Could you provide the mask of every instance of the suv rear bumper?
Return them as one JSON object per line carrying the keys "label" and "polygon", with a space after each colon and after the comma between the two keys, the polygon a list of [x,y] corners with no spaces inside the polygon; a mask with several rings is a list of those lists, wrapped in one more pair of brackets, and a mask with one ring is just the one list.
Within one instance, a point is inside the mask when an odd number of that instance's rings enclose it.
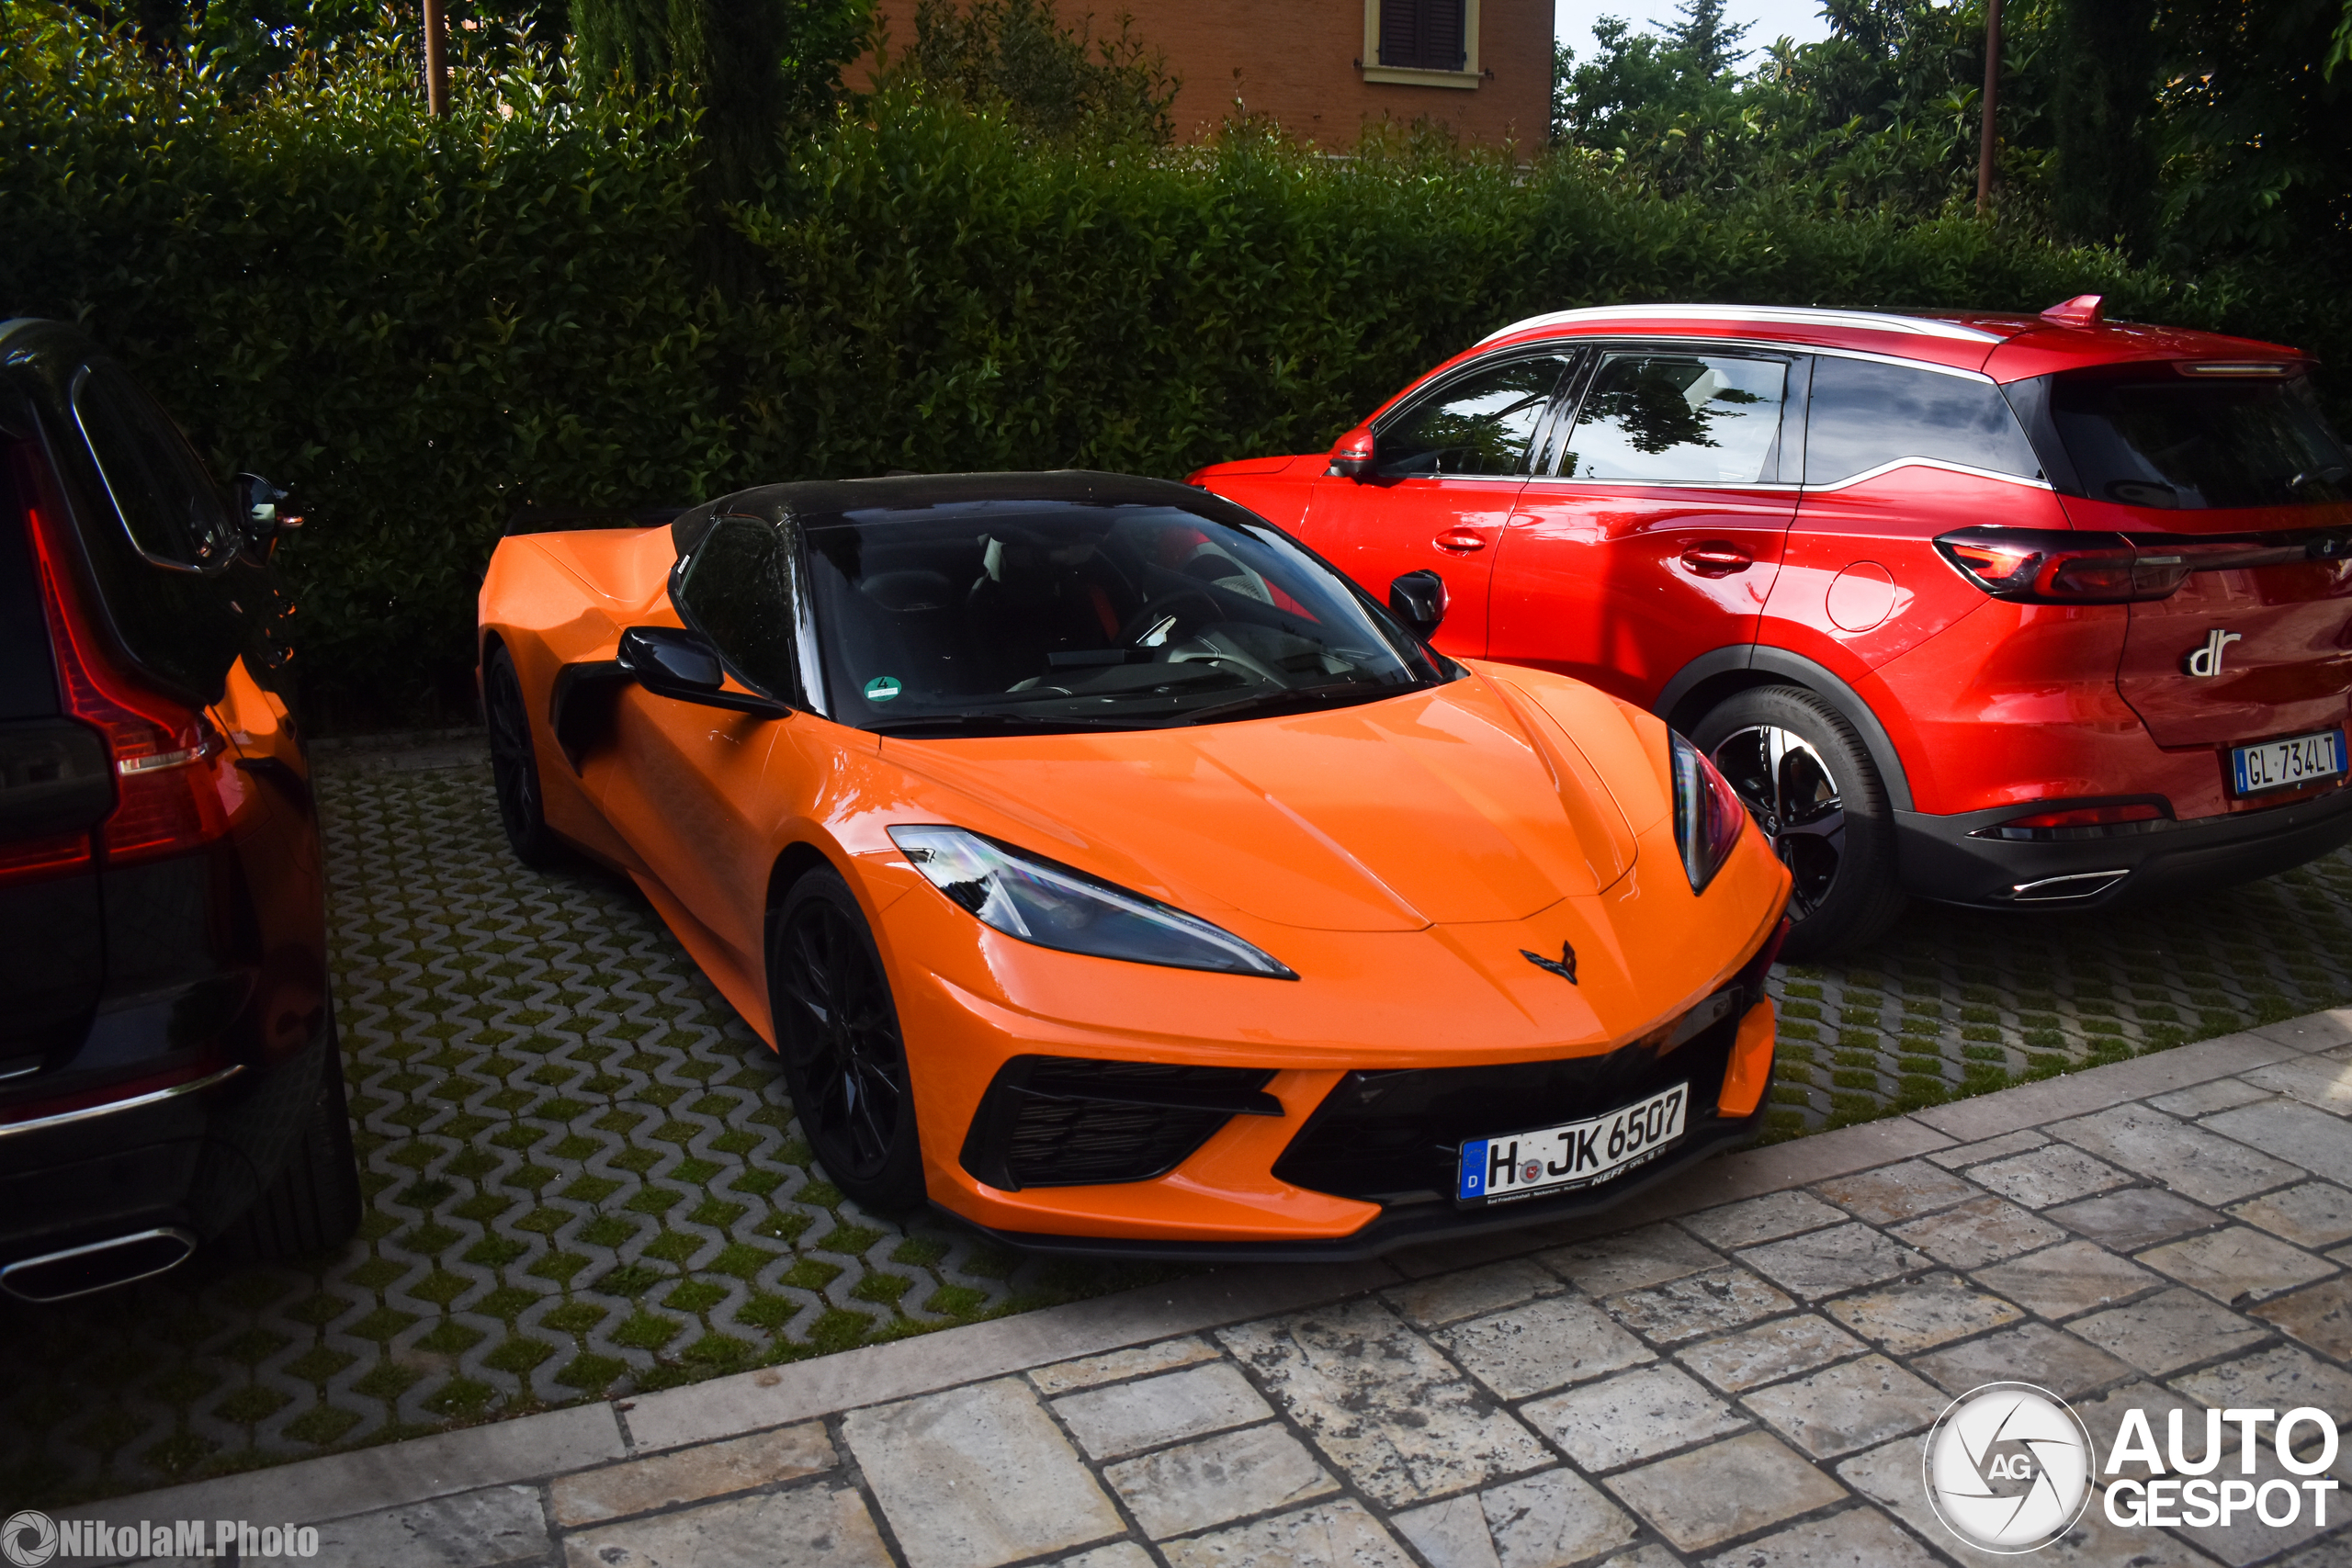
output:
{"label": "suv rear bumper", "polygon": [[328,1027],[303,1049],[265,1067],[223,1068],[177,1087],[59,1114],[0,1123],[0,1265],[152,1228],[185,1230],[202,1241],[217,1235],[250,1208],[292,1149],[335,1036]]}
{"label": "suv rear bumper", "polygon": [[2290,805],[2199,819],[2132,824],[2130,829],[2054,840],[2016,840],[1973,835],[2019,815],[2018,805],[1951,817],[1896,810],[1897,862],[1905,890],[1939,902],[1988,909],[2090,908],[2144,894],[2190,887],[2214,887],[2250,880],[2301,865],[2352,842],[2352,788],[2341,788]]}

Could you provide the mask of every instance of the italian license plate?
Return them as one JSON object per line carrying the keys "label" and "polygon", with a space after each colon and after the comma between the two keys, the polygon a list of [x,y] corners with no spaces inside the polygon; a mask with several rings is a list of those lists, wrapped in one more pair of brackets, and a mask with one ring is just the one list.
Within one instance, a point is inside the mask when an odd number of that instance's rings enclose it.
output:
{"label": "italian license plate", "polygon": [[2241,795],[2316,782],[2346,773],[2346,736],[2343,730],[2331,730],[2235,748],[2231,754],[2235,793]]}
{"label": "italian license plate", "polygon": [[1536,1130],[1467,1141],[1461,1146],[1456,1201],[1464,1203],[1494,1203],[1593,1185],[1645,1163],[1680,1139],[1684,1132],[1689,1094],[1687,1082],[1596,1118]]}

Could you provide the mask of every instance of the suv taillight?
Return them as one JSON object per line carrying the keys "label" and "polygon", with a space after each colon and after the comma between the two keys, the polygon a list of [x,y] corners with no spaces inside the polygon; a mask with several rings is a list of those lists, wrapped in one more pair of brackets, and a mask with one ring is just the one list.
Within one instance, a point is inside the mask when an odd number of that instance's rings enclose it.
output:
{"label": "suv taillight", "polygon": [[96,728],[106,739],[115,777],[116,805],[96,828],[96,849],[109,865],[183,853],[220,839],[228,831],[228,812],[210,761],[224,750],[224,739],[205,715],[123,680],[102,659],[61,565],[50,522],[37,510],[28,509],[52,647],[67,714]]}
{"label": "suv taillight", "polygon": [[2145,555],[2121,535],[1983,527],[1956,530],[1934,540],[1939,552],[1970,582],[1994,597],[2032,604],[2129,603],[2166,597],[2177,589],[2190,568],[2177,551]]}
{"label": "suv taillight", "polygon": [[2152,601],[2169,597],[2194,572],[2249,569],[2343,558],[2352,547],[2341,530],[2201,539],[2167,536],[2132,537],[2110,533],[1972,527],[1949,532],[1933,541],[1940,554],[1971,583],[1995,597],[2029,604],[2111,604]]}

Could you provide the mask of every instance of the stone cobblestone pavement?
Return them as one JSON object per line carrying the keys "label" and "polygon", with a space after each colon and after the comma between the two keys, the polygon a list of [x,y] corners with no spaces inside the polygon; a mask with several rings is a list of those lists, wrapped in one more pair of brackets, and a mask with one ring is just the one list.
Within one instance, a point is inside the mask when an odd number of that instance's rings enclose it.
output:
{"label": "stone cobblestone pavement", "polygon": [[[2071,1402],[2104,1457],[2135,1407],[2163,1444],[2172,1412],[2231,1411],[2216,1480],[2285,1481],[2272,1424],[2298,1406],[2352,1416],[2352,1008],[1730,1157],[1609,1220],[1430,1247],[1352,1267],[1235,1269],[844,1355],[124,1501],[92,1517],[318,1519],[324,1563],[409,1568],[619,1568],[820,1563],[835,1568],[1204,1568],[1232,1563],[1304,1568],[1772,1568],[1996,1563],[1942,1529],[1922,1487],[1923,1435],[1952,1399],[1990,1380],[2029,1380]],[[2097,1475],[2088,1510],[2037,1562],[2145,1567],[2352,1562],[2352,1495],[2274,1525],[2245,1506],[2201,1529],[2112,1522]],[[2288,1450],[2324,1479],[2352,1483],[2352,1452],[2305,1420]]]}
{"label": "stone cobblestone pavement", "polygon": [[[405,750],[322,754],[320,779],[331,866],[338,1006],[369,1205],[360,1238],[338,1256],[285,1268],[185,1272],[59,1312],[0,1305],[0,1502],[56,1504],[445,1429],[550,1406],[623,1397],[1096,1294],[1176,1271],[1027,1261],[942,1218],[895,1225],[858,1213],[810,1167],[773,1060],[631,892],[594,873],[540,875],[514,863],[499,835],[482,752],[462,738]],[[1779,972],[1783,1064],[1772,1135],[1791,1139],[2352,1000],[2352,854],[2180,909],[2024,921],[1917,909],[1878,950],[1849,964]],[[1943,1213],[1938,1242],[1888,1240],[1957,1269],[1990,1263],[2040,1231],[2036,1200],[2102,1201],[2088,1166],[2119,1157],[2018,1150]],[[1607,1294],[1613,1322],[1649,1339],[1729,1324],[1790,1287],[1747,1265],[1717,1277],[1712,1265]],[[1581,1334],[1570,1293],[1545,1306],[1555,1344]]]}

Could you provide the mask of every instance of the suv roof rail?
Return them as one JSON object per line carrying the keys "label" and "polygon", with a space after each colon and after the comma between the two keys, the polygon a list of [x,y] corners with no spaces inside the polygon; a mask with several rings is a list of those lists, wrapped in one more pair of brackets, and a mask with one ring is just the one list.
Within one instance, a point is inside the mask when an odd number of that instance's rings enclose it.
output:
{"label": "suv roof rail", "polygon": [[1481,339],[1478,346],[1523,331],[1583,322],[1619,320],[1641,321],[1692,319],[1885,331],[1990,344],[2005,342],[2003,335],[1949,320],[1887,312],[1796,307],[1693,304],[1652,304],[1575,309],[1541,314],[1521,320]]}

